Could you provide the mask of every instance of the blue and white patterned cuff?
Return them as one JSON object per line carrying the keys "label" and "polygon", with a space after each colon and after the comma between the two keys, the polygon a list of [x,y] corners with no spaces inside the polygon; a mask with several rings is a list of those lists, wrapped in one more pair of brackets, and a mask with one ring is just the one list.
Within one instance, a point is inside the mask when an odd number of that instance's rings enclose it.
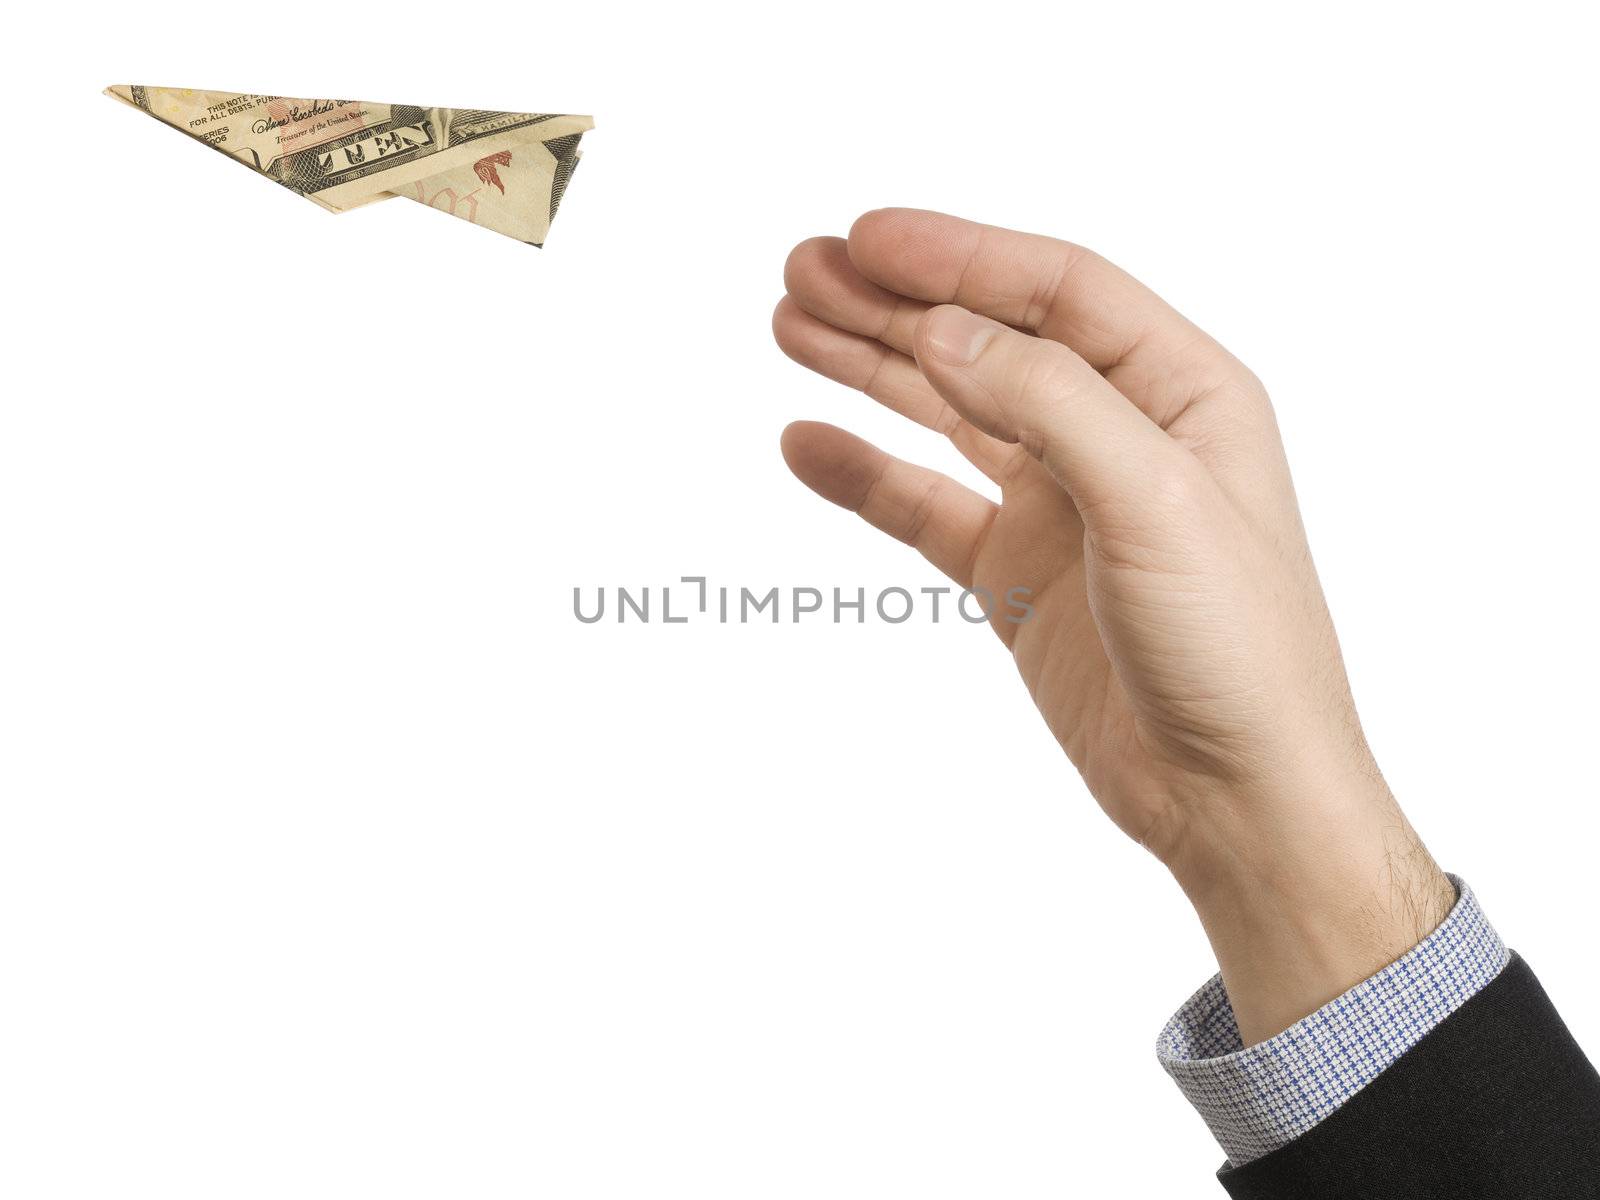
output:
{"label": "blue and white patterned cuff", "polygon": [[1177,1012],[1162,1031],[1157,1047],[1158,1059],[1208,1125],[1233,1166],[1240,1166],[1296,1139],[1325,1119],[1500,973],[1509,961],[1509,952],[1481,910],[1471,890],[1458,877],[1450,876],[1458,891],[1458,900],[1442,925],[1406,955],[1278,1035],[1246,1049],[1220,975],[1214,977]]}

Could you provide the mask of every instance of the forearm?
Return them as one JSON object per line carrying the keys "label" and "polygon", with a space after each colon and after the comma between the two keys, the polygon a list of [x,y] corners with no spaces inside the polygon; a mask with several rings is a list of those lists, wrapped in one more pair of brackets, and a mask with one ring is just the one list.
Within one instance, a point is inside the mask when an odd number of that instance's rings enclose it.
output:
{"label": "forearm", "polygon": [[1213,804],[1167,848],[1164,857],[1193,905],[1209,938],[1246,1046],[1272,1037],[1408,952],[1442,922],[1456,900],[1454,887],[1426,850],[1386,790],[1372,786],[1312,794],[1308,788],[1280,803],[1251,805],[1249,822],[1229,820],[1229,806]]}

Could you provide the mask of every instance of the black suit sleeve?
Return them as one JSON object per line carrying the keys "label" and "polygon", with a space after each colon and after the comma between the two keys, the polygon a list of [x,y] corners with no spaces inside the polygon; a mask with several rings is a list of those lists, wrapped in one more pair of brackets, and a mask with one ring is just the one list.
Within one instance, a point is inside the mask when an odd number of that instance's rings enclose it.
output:
{"label": "black suit sleeve", "polygon": [[1585,1058],[1527,964],[1515,954],[1502,973],[1325,1120],[1294,1141],[1242,1167],[1224,1166],[1218,1177],[1231,1197],[1245,1200],[1600,1200],[1600,1076]]}

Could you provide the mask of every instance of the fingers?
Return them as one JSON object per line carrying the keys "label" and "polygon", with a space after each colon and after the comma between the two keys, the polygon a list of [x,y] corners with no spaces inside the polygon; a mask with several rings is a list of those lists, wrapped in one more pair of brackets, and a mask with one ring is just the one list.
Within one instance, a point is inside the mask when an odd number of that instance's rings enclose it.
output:
{"label": "fingers", "polygon": [[792,297],[784,297],[772,315],[775,340],[788,356],[813,371],[860,391],[923,427],[945,434],[967,459],[994,482],[1004,484],[1016,461],[1018,449],[981,433],[960,417],[931,386],[911,358],[871,338],[842,330],[807,313]]}
{"label": "fingers", "polygon": [[[784,269],[789,298],[775,315],[774,330],[788,354],[815,370],[865,391],[925,426],[951,432],[952,440],[991,478],[1014,487],[1052,475],[1080,504],[1136,499],[1151,469],[1189,470],[1195,461],[1160,431],[1197,397],[1212,353],[1231,363],[1225,352],[1129,276],[1076,246],[927,213],[887,210],[858,220],[849,240],[814,238],[797,246]],[[981,304],[1016,355],[989,357],[965,370],[936,360],[918,340],[933,318],[928,300],[953,296]],[[1181,439],[1203,451],[1235,443],[1191,421],[1184,424]],[[921,389],[912,365],[979,435],[967,435]],[[1035,326],[1044,337],[1030,338],[998,323]],[[1089,361],[1064,345],[1070,335],[1096,357]],[[1004,445],[1021,445],[1028,456],[1008,455]],[[1162,354],[1172,361],[1153,364],[1150,356]],[[916,356],[901,363],[893,350]]]}
{"label": "fingers", "polygon": [[1181,479],[1199,470],[1194,459],[1076,353],[1059,343],[1027,335],[951,304],[931,309],[919,327],[915,345],[917,362],[929,382],[969,423],[1001,440],[1017,443],[1041,462],[1073,498],[1091,531],[1103,510],[1119,519],[1144,515],[1153,484]]}
{"label": "fingers", "polygon": [[865,278],[851,261],[844,238],[818,237],[799,243],[789,255],[784,268],[785,289],[803,310],[836,328],[881,341],[902,353],[910,354],[917,325],[931,305],[891,292]]}
{"label": "fingers", "polygon": [[951,303],[1066,344],[1098,371],[1120,373],[1115,382],[1159,424],[1167,425],[1212,381],[1245,370],[1219,345],[1133,277],[1089,250],[1057,239],[988,226],[937,213],[907,209],[884,209],[865,214],[853,225],[847,244],[848,258],[867,286],[936,304]]}
{"label": "fingers", "polygon": [[781,445],[788,466],[801,481],[828,501],[855,512],[877,528],[919,550],[937,568],[963,587],[970,587],[973,564],[998,510],[996,505],[938,472],[899,460],[836,426],[813,422],[796,422],[785,429]]}

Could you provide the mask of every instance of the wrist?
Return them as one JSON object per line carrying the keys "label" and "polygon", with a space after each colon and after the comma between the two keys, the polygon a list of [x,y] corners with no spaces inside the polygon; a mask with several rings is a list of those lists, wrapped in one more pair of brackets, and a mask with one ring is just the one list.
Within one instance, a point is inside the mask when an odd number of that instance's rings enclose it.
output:
{"label": "wrist", "polygon": [[1191,901],[1213,948],[1246,1045],[1274,1036],[1406,953],[1441,923],[1455,902],[1454,886],[1435,863],[1380,781],[1357,788],[1297,792],[1292,799],[1254,798],[1248,803],[1198,805],[1162,858]]}

